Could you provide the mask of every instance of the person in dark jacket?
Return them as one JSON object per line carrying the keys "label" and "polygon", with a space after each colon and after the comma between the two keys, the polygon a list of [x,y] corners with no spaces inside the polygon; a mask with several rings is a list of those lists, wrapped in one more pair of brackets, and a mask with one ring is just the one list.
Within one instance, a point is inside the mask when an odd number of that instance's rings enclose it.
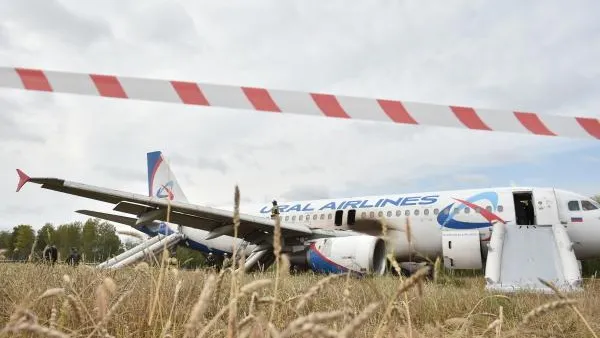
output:
{"label": "person in dark jacket", "polygon": [[58,251],[55,245],[46,245],[43,252],[43,257],[44,261],[52,265],[56,263],[58,256]]}
{"label": "person in dark jacket", "polygon": [[72,247],[71,250],[69,257],[67,259],[67,264],[74,266],[78,265],[80,260],[80,255],[75,247]]}
{"label": "person in dark jacket", "polygon": [[276,200],[273,200],[272,203],[271,214],[271,218],[274,219],[279,215],[279,208]]}
{"label": "person in dark jacket", "polygon": [[525,211],[527,219],[527,224],[530,225],[534,225],[535,222],[534,221],[535,218],[533,205],[532,201],[528,201],[528,202],[525,208]]}

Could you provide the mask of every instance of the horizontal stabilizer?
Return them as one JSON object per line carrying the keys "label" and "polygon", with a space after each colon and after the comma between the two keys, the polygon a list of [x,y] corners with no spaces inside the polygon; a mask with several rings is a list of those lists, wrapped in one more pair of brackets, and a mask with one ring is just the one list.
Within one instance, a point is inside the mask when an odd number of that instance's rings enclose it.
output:
{"label": "horizontal stabilizer", "polygon": [[137,219],[135,218],[124,216],[107,213],[88,210],[78,210],[75,212],[82,214],[93,217],[98,218],[105,220],[127,225],[134,227],[136,223]]}

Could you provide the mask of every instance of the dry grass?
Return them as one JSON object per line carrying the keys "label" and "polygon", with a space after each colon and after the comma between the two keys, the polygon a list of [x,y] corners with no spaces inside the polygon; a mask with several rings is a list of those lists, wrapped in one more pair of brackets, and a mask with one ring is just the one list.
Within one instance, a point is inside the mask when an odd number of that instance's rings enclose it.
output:
{"label": "dry grass", "polygon": [[[533,337],[557,336],[564,337],[592,337],[590,331],[570,305],[574,304],[593,330],[600,331],[600,285],[590,280],[583,293],[560,297],[552,295],[522,294],[503,296],[486,292],[480,279],[466,278],[457,283],[417,282],[392,276],[357,278],[330,278],[314,274],[280,277],[277,298],[273,298],[275,273],[237,275],[240,287],[235,289],[236,299],[231,298],[231,269],[220,276],[206,271],[182,271],[170,266],[162,277],[162,285],[156,286],[161,271],[146,265],[109,272],[88,267],[48,266],[29,264],[1,264],[0,271],[0,322],[4,332],[31,331],[58,337],[68,336],[77,337],[103,336],[128,337],[195,337],[201,333],[208,337],[224,337],[231,331],[238,337],[337,336],[371,337],[378,331],[379,337],[445,337],[500,336]],[[159,300],[154,311],[154,320],[149,324],[153,298],[157,293]],[[415,286],[422,283],[422,296]],[[231,307],[238,311],[228,316]],[[399,294],[407,294],[408,303]],[[269,320],[274,303],[273,319]]]}
{"label": "dry grass", "polygon": [[[585,292],[572,295],[560,294],[557,289],[554,295],[530,294],[498,295],[485,292],[482,278],[464,278],[459,281],[439,271],[440,261],[435,262],[434,281],[426,281],[427,270],[420,270],[409,278],[390,276],[356,278],[340,275],[325,276],[308,273],[294,276],[288,275],[289,261],[281,252],[280,223],[276,222],[273,249],[277,258],[274,271],[247,275],[241,268],[246,258],[233,255],[233,265],[217,274],[210,271],[183,271],[170,264],[166,249],[154,268],[143,262],[133,268],[105,271],[86,266],[73,267],[58,265],[53,267],[31,263],[19,264],[0,264],[0,336],[29,336],[35,334],[52,337],[303,337],[545,337],[597,337],[594,332],[600,330],[600,285],[593,280],[586,281]],[[239,224],[239,191],[236,186],[234,223],[235,235]],[[383,237],[387,237],[387,225],[383,219]],[[397,268],[397,263],[389,256],[392,267]],[[410,234],[410,224],[406,223],[406,232]]]}

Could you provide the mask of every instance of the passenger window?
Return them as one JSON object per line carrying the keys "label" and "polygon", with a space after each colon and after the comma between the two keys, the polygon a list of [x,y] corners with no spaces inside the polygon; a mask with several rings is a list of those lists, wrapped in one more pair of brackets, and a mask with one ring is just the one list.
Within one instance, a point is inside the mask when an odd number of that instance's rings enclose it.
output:
{"label": "passenger window", "polygon": [[292,221],[294,222],[296,218],[295,214],[293,217],[292,215]]}
{"label": "passenger window", "polygon": [[375,216],[375,214],[372,210],[370,213],[370,218],[374,218]]}
{"label": "passenger window", "polygon": [[568,209],[571,211],[578,211],[580,210],[579,203],[578,201],[569,201],[568,204]]}
{"label": "passenger window", "polygon": [[397,210],[396,212],[396,216],[399,217],[400,217],[402,213],[401,214],[401,210]]}
{"label": "passenger window", "polygon": [[424,211],[424,215],[429,215],[429,209],[425,209]]}
{"label": "passenger window", "polygon": [[325,218],[325,214],[321,214],[320,216],[320,220],[324,220]]}
{"label": "passenger window", "polygon": [[500,205],[498,207],[498,212],[503,212],[503,207],[504,206]]}
{"label": "passenger window", "polygon": [[436,207],[433,212],[435,214],[433,215],[438,215],[439,211],[438,207],[437,209]]}
{"label": "passenger window", "polygon": [[362,212],[361,214],[361,218],[366,218],[367,216],[366,212]]}
{"label": "passenger window", "polygon": [[465,214],[469,214],[470,212],[470,208],[466,207],[464,210]]}
{"label": "passenger window", "polygon": [[410,211],[409,210],[405,210],[405,216],[409,216],[410,215]]}
{"label": "passenger window", "polygon": [[492,212],[492,207],[490,206],[486,206],[486,210],[489,212]]}
{"label": "passenger window", "polygon": [[588,210],[595,210],[599,208],[590,202],[586,200],[582,200],[581,203],[582,209],[587,211]]}
{"label": "passenger window", "polygon": [[387,217],[392,217],[392,211],[388,211],[387,213]]}
{"label": "passenger window", "polygon": [[459,209],[457,208],[456,207],[453,211],[454,214],[458,214],[459,213]]}
{"label": "passenger window", "polygon": [[330,214],[332,213],[328,214],[328,220],[331,220],[332,218],[332,214]]}
{"label": "passenger window", "polygon": [[318,216],[316,213],[313,217],[313,220],[317,220]]}
{"label": "passenger window", "polygon": [[417,209],[415,209],[414,214],[416,216],[420,215],[419,214],[419,210]]}
{"label": "passenger window", "polygon": [[299,221],[303,221],[303,215],[300,215],[299,217]]}

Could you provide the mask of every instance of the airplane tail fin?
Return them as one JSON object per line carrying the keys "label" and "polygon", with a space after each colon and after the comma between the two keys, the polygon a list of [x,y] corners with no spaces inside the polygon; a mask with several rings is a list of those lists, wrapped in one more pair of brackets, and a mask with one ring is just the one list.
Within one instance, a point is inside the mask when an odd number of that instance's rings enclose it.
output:
{"label": "airplane tail fin", "polygon": [[187,198],[182,190],[161,151],[148,152],[147,154],[148,185],[150,197],[167,198],[173,201],[188,202]]}

